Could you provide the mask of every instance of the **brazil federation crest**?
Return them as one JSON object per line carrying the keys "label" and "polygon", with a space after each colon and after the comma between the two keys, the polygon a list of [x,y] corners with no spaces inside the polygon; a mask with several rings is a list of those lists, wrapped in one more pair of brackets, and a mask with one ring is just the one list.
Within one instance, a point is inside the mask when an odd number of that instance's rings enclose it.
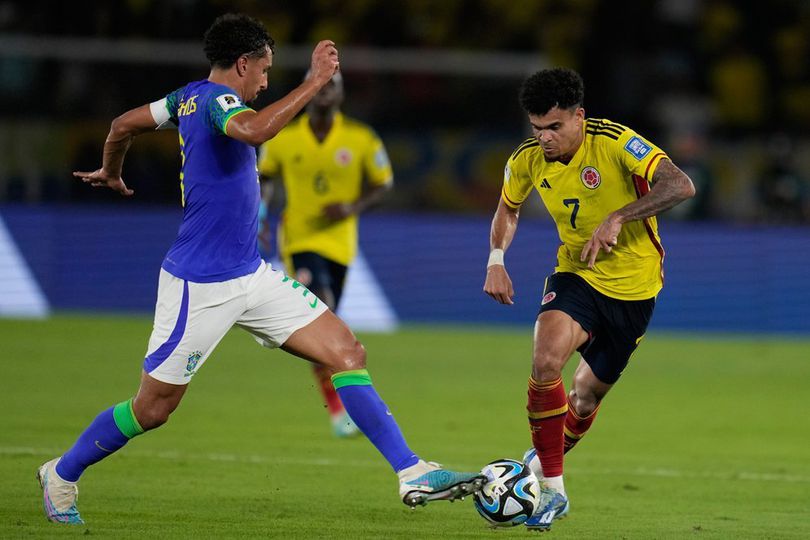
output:
{"label": "brazil federation crest", "polygon": [[339,165],[343,167],[348,166],[352,160],[352,153],[349,149],[345,148],[341,148],[336,151],[334,156],[335,162]]}
{"label": "brazil federation crest", "polygon": [[601,176],[597,169],[591,166],[586,166],[588,167],[583,168],[580,175],[582,183],[589,189],[594,189],[598,188],[601,183]]}
{"label": "brazil federation crest", "polygon": [[197,366],[203,354],[199,351],[195,351],[189,355],[187,359],[187,363],[186,372],[185,376],[189,376],[193,373]]}

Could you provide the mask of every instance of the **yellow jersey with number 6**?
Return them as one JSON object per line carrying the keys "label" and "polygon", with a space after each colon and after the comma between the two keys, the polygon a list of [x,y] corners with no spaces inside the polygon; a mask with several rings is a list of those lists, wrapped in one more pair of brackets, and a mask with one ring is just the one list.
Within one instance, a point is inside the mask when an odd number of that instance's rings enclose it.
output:
{"label": "yellow jersey with number 6", "polygon": [[279,250],[286,259],[294,253],[310,251],[341,264],[348,266],[356,254],[357,242],[357,216],[353,215],[339,222],[332,222],[323,217],[323,207],[335,203],[352,203],[361,195],[364,177],[374,186],[392,182],[393,176],[391,165],[382,142],[370,127],[337,113],[331,129],[324,141],[319,141],[311,130],[308,114],[302,115],[261,147],[258,166],[260,174],[267,176],[281,176],[286,191],[286,204],[279,227]]}
{"label": "yellow jersey with number 6", "polygon": [[538,191],[545,206],[555,222],[562,245],[558,249],[556,272],[571,272],[580,276],[601,293],[620,300],[641,300],[655,297],[663,285],[663,250],[658,233],[656,217],[624,223],[617,244],[609,254],[601,250],[592,269],[579,260],[582,250],[594,231],[610,213],[645,195],[650,190],[650,181],[659,162],[668,158],[663,151],[627,127],[605,120],[585,119],[583,142],[569,163],[547,162],[538,141],[533,138],[525,140],[511,155],[505,168],[502,198],[509,207],[519,208],[533,188]]}

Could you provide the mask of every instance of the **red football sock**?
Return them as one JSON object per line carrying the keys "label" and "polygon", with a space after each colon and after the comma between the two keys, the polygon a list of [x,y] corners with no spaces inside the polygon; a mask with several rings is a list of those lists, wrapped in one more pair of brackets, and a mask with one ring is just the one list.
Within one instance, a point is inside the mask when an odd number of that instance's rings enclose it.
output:
{"label": "red football sock", "polygon": [[538,382],[530,378],[529,383],[527,407],[533,445],[536,450],[543,468],[544,476],[549,477],[561,476],[563,472],[563,430],[568,406],[566,394],[561,378],[547,382]]}
{"label": "red football sock", "polygon": [[325,368],[317,365],[313,367],[313,372],[318,383],[330,416],[334,416],[343,413],[345,409],[331,381],[331,377]]}
{"label": "red football sock", "polygon": [[599,409],[599,404],[591,414],[586,417],[581,417],[576,414],[575,409],[569,399],[568,406],[569,406],[564,425],[564,452],[566,453],[574,447],[585,434],[591,426]]}

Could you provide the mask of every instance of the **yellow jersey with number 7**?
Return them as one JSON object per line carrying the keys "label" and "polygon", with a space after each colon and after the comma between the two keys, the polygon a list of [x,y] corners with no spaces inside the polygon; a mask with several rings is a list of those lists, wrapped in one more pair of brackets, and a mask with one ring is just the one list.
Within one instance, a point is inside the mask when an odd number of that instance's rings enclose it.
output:
{"label": "yellow jersey with number 7", "polygon": [[620,300],[641,300],[655,297],[663,285],[663,264],[664,252],[658,233],[656,217],[624,223],[616,245],[609,254],[601,250],[592,270],[580,259],[582,250],[594,231],[610,213],[643,196],[649,191],[651,178],[661,160],[669,158],[662,150],[627,127],[605,120],[585,119],[583,142],[569,163],[547,162],[538,141],[533,138],[525,140],[511,155],[505,168],[502,199],[510,208],[519,208],[533,188],[538,191],[544,204],[555,223],[562,244],[559,248],[556,272],[571,272],[580,276],[601,293]]}

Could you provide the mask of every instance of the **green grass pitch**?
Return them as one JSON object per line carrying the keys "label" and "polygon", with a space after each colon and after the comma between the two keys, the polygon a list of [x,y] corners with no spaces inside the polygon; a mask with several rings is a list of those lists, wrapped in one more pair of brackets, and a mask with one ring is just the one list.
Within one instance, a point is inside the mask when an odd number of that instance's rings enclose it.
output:
{"label": "green grass pitch", "polygon": [[[307,364],[283,353],[261,349],[244,331],[232,330],[194,380],[182,404],[167,426],[133,440],[125,449],[87,471],[82,480],[79,507],[88,525],[70,528],[45,522],[34,474],[37,465],[65,450],[97,412],[134,394],[152,320],[145,317],[62,315],[43,322],[0,320],[0,411],[0,538],[49,538],[89,536],[101,538],[461,538],[524,538],[531,534],[523,528],[492,531],[476,513],[470,500],[454,503],[439,502],[412,511],[398,501],[396,477],[365,439],[344,441],[333,439]],[[606,401],[591,432],[566,459],[566,485],[573,505],[570,517],[555,524],[551,534],[557,538],[717,539],[810,538],[810,426],[808,340],[651,333]],[[410,327],[391,335],[363,335],[373,379],[417,454],[455,468],[475,470],[497,457],[520,458],[530,442],[525,414],[526,380],[529,372],[531,327],[520,329]]]}

